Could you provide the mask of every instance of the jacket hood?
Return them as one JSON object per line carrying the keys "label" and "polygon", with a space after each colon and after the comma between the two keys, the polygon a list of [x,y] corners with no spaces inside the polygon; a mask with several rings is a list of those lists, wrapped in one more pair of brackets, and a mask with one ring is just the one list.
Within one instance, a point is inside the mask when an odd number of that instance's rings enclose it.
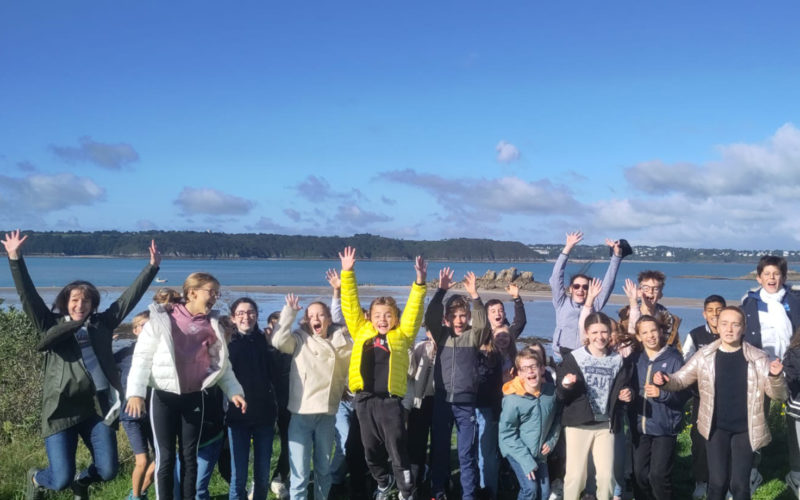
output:
{"label": "jacket hood", "polygon": [[[525,396],[531,394],[525,389],[524,382],[519,377],[515,377],[503,385],[503,395],[512,395]],[[546,382],[543,379],[539,390],[541,394],[543,386]]]}

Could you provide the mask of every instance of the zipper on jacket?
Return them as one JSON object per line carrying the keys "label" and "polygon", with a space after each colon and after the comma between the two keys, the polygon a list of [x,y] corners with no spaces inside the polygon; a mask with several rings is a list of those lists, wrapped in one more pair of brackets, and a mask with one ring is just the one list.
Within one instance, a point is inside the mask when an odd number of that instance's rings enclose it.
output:
{"label": "zipper on jacket", "polygon": [[[645,392],[642,399],[642,417],[641,419],[642,433],[646,435],[646,417],[647,397]],[[651,359],[648,363],[645,380],[645,386],[650,379],[653,362]],[[643,354],[646,355],[646,353]]]}

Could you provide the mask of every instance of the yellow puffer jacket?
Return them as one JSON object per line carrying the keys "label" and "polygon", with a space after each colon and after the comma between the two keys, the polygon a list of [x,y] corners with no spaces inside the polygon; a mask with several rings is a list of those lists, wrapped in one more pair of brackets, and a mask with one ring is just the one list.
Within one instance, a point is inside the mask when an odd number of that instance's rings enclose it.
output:
{"label": "yellow puffer jacket", "polygon": [[[427,290],[426,286],[414,283],[411,287],[410,294],[397,327],[386,333],[390,352],[388,390],[393,395],[403,397],[406,392],[406,381],[409,362],[409,349],[412,345],[422,322],[425,296]],[[354,271],[341,271],[341,302],[343,315],[354,342],[349,368],[349,389],[355,393],[364,389],[364,383],[361,373],[361,361],[364,344],[378,335],[372,323],[365,319],[360,304]]]}

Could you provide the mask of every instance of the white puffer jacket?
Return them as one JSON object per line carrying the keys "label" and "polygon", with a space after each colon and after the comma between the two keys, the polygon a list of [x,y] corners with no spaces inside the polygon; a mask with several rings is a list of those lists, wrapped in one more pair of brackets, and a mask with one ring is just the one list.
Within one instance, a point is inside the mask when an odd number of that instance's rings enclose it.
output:
{"label": "white puffer jacket", "polygon": [[[145,397],[148,384],[155,389],[177,394],[181,393],[175,361],[175,354],[171,328],[171,320],[168,312],[161,304],[150,304],[150,319],[145,325],[137,340],[127,384],[127,397]],[[219,341],[209,347],[211,362],[211,371],[203,381],[202,388],[205,389],[217,383],[229,399],[235,395],[243,395],[243,390],[232,371],[228,356],[227,344],[222,329],[219,324],[217,311],[210,311],[209,319]]]}
{"label": "white puffer jacket", "polygon": [[333,324],[329,327],[327,339],[297,328],[293,333],[290,328],[298,312],[288,306],[283,307],[278,324],[272,338],[272,345],[281,352],[293,355],[290,370],[288,411],[297,414],[335,414],[346,386],[349,365],[353,342],[344,326]]}

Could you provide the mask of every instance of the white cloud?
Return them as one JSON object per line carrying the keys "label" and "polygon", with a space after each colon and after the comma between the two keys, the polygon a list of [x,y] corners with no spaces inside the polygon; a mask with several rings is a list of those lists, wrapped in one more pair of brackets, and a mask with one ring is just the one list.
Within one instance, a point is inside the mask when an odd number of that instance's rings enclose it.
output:
{"label": "white cloud", "polygon": [[91,137],[85,136],[79,139],[80,144],[79,147],[62,146],[51,145],[50,149],[55,155],[69,163],[80,162],[90,162],[107,169],[118,170],[123,167],[139,160],[139,155],[131,145],[126,143],[109,144],[97,142],[91,139]]}
{"label": "white cloud", "polygon": [[501,163],[510,163],[515,161],[520,158],[520,152],[517,147],[510,143],[502,139],[496,146],[497,153],[496,160]]}
{"label": "white cloud", "polygon": [[248,213],[255,207],[255,202],[233,195],[228,194],[212,188],[197,188],[185,187],[173,203],[180,207],[183,212],[187,214],[232,215],[243,215]]}
{"label": "white cloud", "polygon": [[338,207],[336,216],[336,220],[348,226],[357,228],[361,226],[365,226],[380,222],[387,222],[393,219],[385,215],[364,210],[355,204],[345,204]]}
{"label": "white cloud", "polygon": [[321,202],[335,195],[328,181],[323,177],[318,177],[314,175],[309,175],[301,182],[295,186],[298,195],[312,202],[317,203]]}
{"label": "white cloud", "polygon": [[18,178],[6,176],[0,176],[0,206],[4,211],[14,213],[23,213],[29,211],[40,213],[50,212],[80,205],[90,205],[105,199],[106,191],[89,178],[76,176],[70,173],[58,174],[32,174],[25,177]]}

